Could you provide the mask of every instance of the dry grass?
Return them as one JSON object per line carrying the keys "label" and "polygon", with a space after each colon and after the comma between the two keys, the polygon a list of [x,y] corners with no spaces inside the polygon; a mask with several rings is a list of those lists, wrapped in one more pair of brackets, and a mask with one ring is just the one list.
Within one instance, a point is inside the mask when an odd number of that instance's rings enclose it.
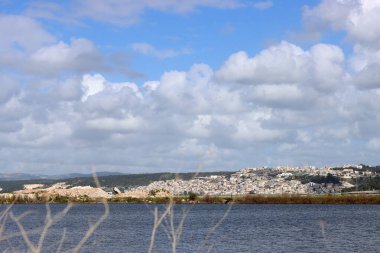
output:
{"label": "dry grass", "polygon": [[[168,197],[156,197],[150,198],[149,203],[167,203],[164,209],[160,214],[158,207],[155,207],[152,212],[154,217],[154,221],[150,240],[150,244],[148,249],[148,253],[151,253],[154,247],[155,240],[158,228],[161,227],[164,231],[168,239],[171,244],[171,253],[177,253],[177,246],[183,232],[184,223],[189,212],[188,208],[184,209],[181,217],[178,223],[176,225],[175,221],[174,206],[176,204],[189,203],[190,200],[192,204],[195,204],[196,202],[188,197],[187,198],[170,196]],[[219,222],[209,229],[209,231],[203,241],[201,241],[196,251],[194,252],[201,252],[205,246],[207,242],[215,231],[223,222],[228,215],[231,208],[231,204],[227,211]],[[193,178],[197,177],[202,168],[204,164],[200,163],[195,174],[194,174]]]}
{"label": "dry grass", "polygon": [[[161,227],[165,233],[171,245],[171,252],[176,253],[177,251],[178,242],[179,242],[182,234],[185,221],[190,209],[188,208],[183,209],[183,212],[179,221],[175,222],[174,206],[176,204],[173,198],[170,198],[170,202],[165,205],[164,209],[160,212],[158,207],[155,207],[152,212],[154,217],[154,221],[151,235],[149,248],[147,253],[151,253],[154,247],[157,230]],[[204,239],[200,242],[198,246],[194,252],[209,252],[213,245],[211,244],[208,250],[204,251],[206,245],[209,241],[215,232],[218,227],[222,224],[229,214],[233,204],[229,204],[229,206],[223,216],[214,226],[210,227],[207,234]]]}
{"label": "dry grass", "polygon": [[380,204],[380,196],[378,195],[371,196],[365,195],[356,195],[352,196],[344,195],[321,195],[311,196],[289,195],[275,195],[271,196],[255,195],[248,195],[246,196],[241,196],[233,198],[234,203],[239,204]]}

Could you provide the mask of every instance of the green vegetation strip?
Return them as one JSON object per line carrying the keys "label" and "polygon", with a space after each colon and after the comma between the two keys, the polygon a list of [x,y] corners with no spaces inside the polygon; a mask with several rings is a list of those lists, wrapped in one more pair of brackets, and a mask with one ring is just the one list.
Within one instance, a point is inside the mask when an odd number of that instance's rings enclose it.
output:
{"label": "green vegetation strip", "polygon": [[[380,195],[327,195],[311,196],[289,195],[275,195],[271,196],[255,195],[248,195],[244,196],[227,197],[221,196],[183,196],[170,198],[168,197],[150,197],[144,198],[122,197],[115,197],[106,200],[109,203],[154,204],[164,204],[168,203],[183,204],[380,204]],[[48,203],[67,203],[71,202],[76,203],[99,203],[103,201],[102,199],[92,199],[86,196],[70,198],[59,196],[52,196],[41,198],[30,198],[23,196],[14,196],[5,199],[0,196],[0,204],[8,204],[12,203],[21,204]]]}

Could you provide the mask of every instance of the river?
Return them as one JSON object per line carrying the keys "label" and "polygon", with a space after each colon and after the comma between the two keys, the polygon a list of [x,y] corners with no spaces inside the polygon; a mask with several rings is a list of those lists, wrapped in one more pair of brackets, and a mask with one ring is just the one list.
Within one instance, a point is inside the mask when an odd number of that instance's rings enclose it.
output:
{"label": "river", "polygon": [[[175,249],[179,252],[319,252],[380,252],[380,205],[231,205],[176,205],[168,217],[157,230],[154,242],[153,252],[172,252],[172,240],[168,238],[172,231],[169,217],[173,217],[174,229],[179,233],[178,225],[183,218],[182,232]],[[110,214],[82,247],[80,252],[148,252],[154,219],[153,210],[157,207],[160,215],[165,209],[165,205],[123,204],[110,204]],[[83,204],[73,206],[65,216],[54,224],[48,231],[42,247],[42,252],[71,252],[83,237],[90,225],[95,223],[104,211],[104,206],[100,204]],[[29,213],[19,221],[28,233],[32,243],[36,245],[41,233],[40,227],[44,224],[47,210],[45,205],[30,205],[14,205],[11,210],[14,218],[22,214]],[[3,223],[4,232],[0,236],[0,252],[27,252],[27,247],[24,239],[18,235],[19,229],[9,214],[7,218]],[[63,210],[66,205],[52,204],[50,208],[53,216]],[[6,205],[0,205],[0,212],[5,211]]]}

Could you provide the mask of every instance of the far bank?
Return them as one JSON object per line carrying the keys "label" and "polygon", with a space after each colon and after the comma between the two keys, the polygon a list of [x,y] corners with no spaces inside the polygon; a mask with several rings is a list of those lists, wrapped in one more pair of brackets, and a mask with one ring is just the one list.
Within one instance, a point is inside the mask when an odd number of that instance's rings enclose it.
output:
{"label": "far bank", "polygon": [[86,195],[73,197],[56,195],[39,195],[28,195],[6,194],[0,194],[0,204],[23,204],[66,203],[82,203],[86,204],[97,203],[107,203],[150,204],[380,204],[380,195],[360,194],[362,195],[310,195],[306,196],[300,195],[256,195],[232,196],[186,196],[164,197],[146,197],[138,198],[134,197],[118,196],[116,195],[108,198],[100,197],[90,197]]}

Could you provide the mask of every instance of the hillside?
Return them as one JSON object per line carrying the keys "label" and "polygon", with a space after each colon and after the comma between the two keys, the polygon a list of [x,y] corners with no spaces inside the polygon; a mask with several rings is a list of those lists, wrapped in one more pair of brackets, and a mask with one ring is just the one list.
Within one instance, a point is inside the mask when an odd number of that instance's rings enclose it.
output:
{"label": "hillside", "polygon": [[[195,173],[171,173],[163,172],[165,173],[141,174],[115,175],[103,176],[98,177],[101,186],[109,188],[116,186],[122,188],[126,188],[138,186],[144,186],[154,181],[163,180],[167,180],[171,179],[178,178],[185,180],[192,179],[195,175]],[[96,186],[93,178],[89,176],[85,177],[76,177],[65,179],[41,179],[19,180],[0,180],[0,188],[3,188],[2,192],[11,192],[23,189],[23,185],[28,184],[44,184],[48,186],[52,185],[59,182],[64,182],[69,185],[74,186]],[[197,174],[197,176],[224,175],[228,176],[235,172],[202,172]]]}

